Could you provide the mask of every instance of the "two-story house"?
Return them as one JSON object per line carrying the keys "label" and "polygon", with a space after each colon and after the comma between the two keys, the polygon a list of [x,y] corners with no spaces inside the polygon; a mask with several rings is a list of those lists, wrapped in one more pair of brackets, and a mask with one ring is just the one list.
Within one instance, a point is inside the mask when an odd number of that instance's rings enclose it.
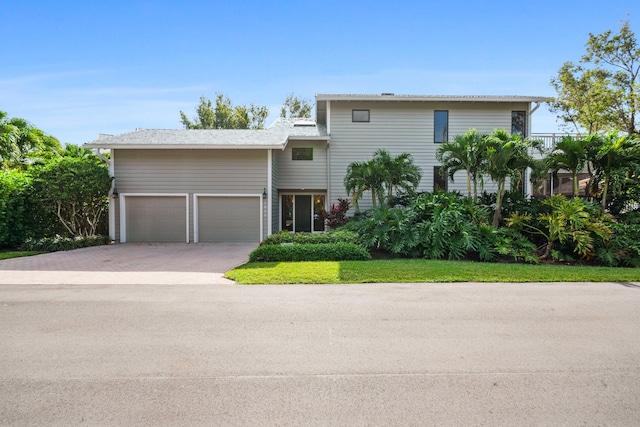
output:
{"label": "two-story house", "polygon": [[[549,98],[517,96],[426,96],[383,94],[377,95],[337,95],[317,94],[316,99],[316,119],[279,119],[265,130],[139,130],[115,136],[106,136],[84,145],[91,148],[110,150],[109,167],[114,183],[109,212],[110,235],[115,241],[210,242],[233,241],[258,242],[268,235],[281,230],[321,232],[325,228],[319,213],[340,197],[347,197],[343,182],[348,163],[370,159],[376,149],[385,149],[394,155],[409,151],[424,174],[418,190],[431,191],[436,186],[451,190],[466,190],[462,174],[452,182],[441,178],[435,155],[438,145],[473,127],[484,134],[499,128],[530,135],[532,113]],[[367,208],[371,201],[365,197],[360,203],[361,208]],[[487,182],[484,188],[491,190],[492,183]]]}

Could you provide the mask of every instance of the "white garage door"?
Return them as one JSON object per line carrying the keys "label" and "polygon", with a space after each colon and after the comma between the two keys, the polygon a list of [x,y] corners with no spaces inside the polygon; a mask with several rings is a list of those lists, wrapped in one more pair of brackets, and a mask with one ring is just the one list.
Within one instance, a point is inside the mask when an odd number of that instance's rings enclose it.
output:
{"label": "white garage door", "polygon": [[186,242],[186,228],[187,224],[186,197],[176,196],[127,196],[126,201],[126,241],[133,242]]}
{"label": "white garage door", "polygon": [[234,197],[212,196],[198,196],[198,241],[207,243],[216,242],[260,242],[260,216],[262,199],[258,197]]}

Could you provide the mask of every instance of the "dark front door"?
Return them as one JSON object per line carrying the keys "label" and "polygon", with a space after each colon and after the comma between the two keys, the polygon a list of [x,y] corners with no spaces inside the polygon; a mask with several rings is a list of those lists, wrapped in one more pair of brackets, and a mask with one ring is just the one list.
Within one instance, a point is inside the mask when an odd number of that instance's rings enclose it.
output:
{"label": "dark front door", "polygon": [[311,232],[311,209],[312,203],[311,205],[312,195],[295,195],[295,226],[296,232]]}

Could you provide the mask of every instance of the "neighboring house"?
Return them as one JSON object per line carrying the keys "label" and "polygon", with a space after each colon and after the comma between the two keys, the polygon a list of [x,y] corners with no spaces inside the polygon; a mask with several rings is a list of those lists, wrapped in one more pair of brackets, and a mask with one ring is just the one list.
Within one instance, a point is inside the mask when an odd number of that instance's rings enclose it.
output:
{"label": "neighboring house", "polygon": [[[415,164],[422,169],[423,177],[418,190],[431,191],[436,186],[465,192],[464,172],[452,182],[441,179],[435,155],[438,144],[474,128],[486,134],[497,128],[530,135],[532,113],[549,98],[516,96],[412,96],[388,94],[374,95],[320,95],[316,96],[316,119],[279,119],[265,130],[140,130],[115,136],[105,136],[84,145],[90,148],[110,150],[110,171],[114,179],[114,197],[110,199],[110,236],[117,241],[209,242],[232,241],[258,242],[268,235],[280,230],[320,232],[325,229],[320,214],[340,197],[346,197],[343,180],[347,164],[370,159],[375,150],[382,148],[395,155],[404,152],[412,153]],[[359,201],[364,210],[371,205],[370,196]],[[491,189],[491,182],[487,181],[484,188]]]}

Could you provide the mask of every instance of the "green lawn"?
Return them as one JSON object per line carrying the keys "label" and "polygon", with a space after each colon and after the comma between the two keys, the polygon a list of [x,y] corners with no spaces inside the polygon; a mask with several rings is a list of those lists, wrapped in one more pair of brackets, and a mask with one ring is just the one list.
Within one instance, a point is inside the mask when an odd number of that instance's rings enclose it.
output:
{"label": "green lawn", "polygon": [[8,252],[0,252],[0,260],[14,258],[37,255],[45,252],[29,251],[10,251]]}
{"label": "green lawn", "polygon": [[640,281],[640,268],[620,268],[573,266],[513,264],[485,263],[460,261],[410,260],[399,259],[394,260],[324,262],[295,262],[251,263],[238,267],[225,275],[240,284],[294,284],[403,282],[570,282],[575,281],[598,282],[621,282]]}

